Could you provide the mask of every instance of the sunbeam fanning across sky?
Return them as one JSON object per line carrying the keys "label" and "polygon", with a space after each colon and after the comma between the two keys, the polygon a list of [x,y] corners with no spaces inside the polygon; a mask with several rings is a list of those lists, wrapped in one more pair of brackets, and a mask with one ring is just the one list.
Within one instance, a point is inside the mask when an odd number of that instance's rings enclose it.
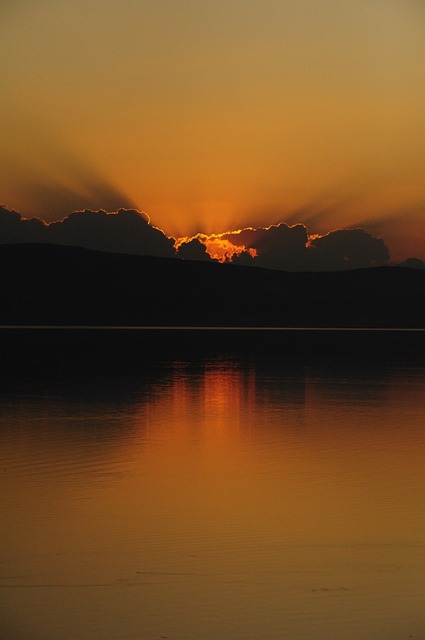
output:
{"label": "sunbeam fanning across sky", "polygon": [[424,640],[425,544],[425,314],[425,0],[0,0],[0,478],[0,640]]}
{"label": "sunbeam fanning across sky", "polygon": [[296,223],[306,224],[311,234],[324,234],[340,228],[359,227],[384,239],[396,260],[413,255],[424,258],[425,210],[425,82],[425,13],[419,1],[358,0],[341,3],[336,0],[218,0],[214,3],[177,0],[98,0],[64,3],[43,0],[0,4],[3,51],[0,63],[3,90],[0,111],[0,202],[29,216],[55,221],[80,208],[114,210],[132,208],[147,211],[156,224],[174,237],[218,234],[234,229]]}

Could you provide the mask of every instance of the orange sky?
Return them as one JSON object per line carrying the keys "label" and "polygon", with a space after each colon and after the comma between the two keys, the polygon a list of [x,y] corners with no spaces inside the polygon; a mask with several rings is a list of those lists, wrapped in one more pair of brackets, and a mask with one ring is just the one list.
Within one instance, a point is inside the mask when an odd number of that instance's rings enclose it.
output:
{"label": "orange sky", "polygon": [[211,3],[192,0],[99,0],[66,2],[17,0],[0,2],[2,100],[0,106],[0,202],[29,216],[56,220],[76,209],[135,207],[148,213],[153,223],[175,236],[209,233],[282,222],[305,223],[311,233],[325,233],[333,229],[360,225],[385,240],[395,260],[412,255],[425,259],[425,10],[418,0],[261,0],[217,0]]}

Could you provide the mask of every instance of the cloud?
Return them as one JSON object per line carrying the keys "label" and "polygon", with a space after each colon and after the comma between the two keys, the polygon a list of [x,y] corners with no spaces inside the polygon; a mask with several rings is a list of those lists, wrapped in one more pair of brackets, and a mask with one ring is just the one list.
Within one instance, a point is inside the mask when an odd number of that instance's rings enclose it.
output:
{"label": "cloud", "polygon": [[[418,239],[425,237],[425,205],[424,201],[418,201],[416,204],[404,207],[397,207],[381,216],[371,216],[365,219],[359,221],[359,226],[374,236],[380,236],[384,235],[386,242],[390,248],[392,259],[399,262],[403,260],[407,256],[411,256],[418,253]],[[424,253],[423,249],[419,257],[424,258]]]}
{"label": "cloud", "polygon": [[218,246],[223,245],[222,259],[237,264],[248,264],[271,269],[293,271],[326,271],[361,268],[385,264],[389,261],[389,252],[383,240],[376,238],[362,229],[348,229],[332,231],[325,235],[310,236],[305,225],[299,224],[290,226],[284,223],[268,227],[250,228],[207,236],[199,236],[211,254],[218,253]]}
{"label": "cloud", "polygon": [[234,262],[242,254],[246,251],[254,256],[256,252],[254,249],[247,249],[242,242],[234,242],[226,236],[237,235],[240,231],[228,232],[222,234],[214,234],[208,235],[203,233],[199,233],[194,236],[179,238],[176,242],[176,247],[179,252],[185,244],[189,244],[194,241],[204,246],[206,253],[210,260],[221,262]]}
{"label": "cloud", "polygon": [[2,207],[0,211],[0,243],[41,242],[77,246],[100,251],[168,257],[175,257],[174,239],[166,236],[163,231],[151,225],[148,216],[135,210],[122,209],[115,213],[108,213],[102,210],[95,211],[87,210],[75,212],[61,220],[53,223],[47,224],[35,218],[27,220],[18,213]]}
{"label": "cloud", "polygon": [[309,249],[312,267],[316,270],[324,271],[350,269],[384,265],[389,261],[389,252],[383,240],[375,238],[362,229],[346,229],[333,231],[323,236],[317,236],[310,240]]}
{"label": "cloud", "polygon": [[309,236],[307,228],[301,224],[290,226],[284,223],[268,227],[250,228],[208,236],[200,233],[196,237],[175,239],[166,235],[162,230],[152,225],[147,215],[133,209],[121,209],[115,213],[108,213],[103,210],[86,210],[74,212],[62,220],[47,224],[37,218],[25,219],[18,213],[2,207],[0,211],[0,243],[42,242],[77,246],[100,251],[145,255],[203,261],[215,259],[222,261],[286,271],[329,271],[362,268],[387,264],[389,260],[389,251],[383,240],[375,237],[362,229],[346,229],[332,231],[324,235]]}
{"label": "cloud", "polygon": [[235,254],[232,260],[232,264],[247,266],[256,266],[255,256],[251,253],[249,251],[243,250],[240,254]]}
{"label": "cloud", "polygon": [[281,270],[298,270],[306,268],[308,235],[307,228],[301,224],[290,226],[284,223],[267,227],[261,227],[256,229],[250,228],[244,229],[237,233],[233,232],[224,235],[223,239],[248,249],[254,249],[256,253],[254,264],[262,267]]}
{"label": "cloud", "polygon": [[65,244],[85,247],[85,248],[103,251],[169,257],[175,257],[174,239],[166,236],[163,231],[151,225],[148,216],[135,210],[120,209],[117,213],[108,213],[102,210],[96,211],[87,210],[75,212],[61,221],[49,224],[49,235],[52,241],[58,244]]}
{"label": "cloud", "polygon": [[178,247],[177,257],[187,260],[204,261],[215,261],[207,252],[206,246],[197,238],[193,238],[186,242],[181,243]]}
{"label": "cloud", "polygon": [[0,242],[3,244],[45,242],[48,230],[48,225],[42,221],[36,218],[28,219],[22,218],[20,214],[13,210],[9,210],[5,207],[0,205]]}

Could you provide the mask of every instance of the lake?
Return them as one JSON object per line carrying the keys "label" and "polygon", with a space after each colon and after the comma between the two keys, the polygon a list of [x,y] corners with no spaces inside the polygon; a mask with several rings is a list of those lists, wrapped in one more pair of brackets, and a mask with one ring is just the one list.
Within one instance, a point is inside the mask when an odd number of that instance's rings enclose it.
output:
{"label": "lake", "polygon": [[[284,335],[268,332],[266,341],[252,335],[236,340],[236,329],[224,340],[206,332],[154,332],[142,338],[104,334],[94,353],[83,349],[72,331],[59,338],[46,329],[42,336],[36,332],[1,334],[4,353],[0,402],[1,543],[0,556],[0,638],[7,640],[334,640],[400,640],[425,638],[425,366],[422,336],[409,334],[407,349],[396,334],[385,334],[384,344],[371,334],[367,340],[345,331],[331,340],[325,333]],[[95,330],[83,340],[93,347]]]}

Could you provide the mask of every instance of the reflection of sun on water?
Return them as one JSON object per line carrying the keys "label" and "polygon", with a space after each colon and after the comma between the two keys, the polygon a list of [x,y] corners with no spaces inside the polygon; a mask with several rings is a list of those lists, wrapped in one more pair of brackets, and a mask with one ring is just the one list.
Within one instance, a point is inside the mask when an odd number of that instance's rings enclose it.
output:
{"label": "reflection of sun on water", "polygon": [[[413,394],[418,391],[418,384],[402,388],[397,384],[380,384],[373,378],[357,386],[338,378],[318,380],[309,376],[296,380],[287,375],[264,383],[254,369],[238,367],[232,363],[218,362],[205,365],[195,372],[177,368],[165,389],[149,403],[148,411],[142,406],[137,421],[143,430],[147,417],[152,426],[147,443],[145,439],[134,441],[145,466],[164,469],[162,480],[154,489],[158,502],[178,501],[182,491],[187,501],[205,514],[212,511],[221,523],[224,517],[232,527],[244,520],[259,535],[266,521],[285,539],[308,540],[313,529],[318,540],[373,541],[382,537],[383,527],[390,537],[396,505],[407,525],[397,527],[401,536],[418,529],[418,524],[409,520],[406,504],[410,504],[414,513],[421,489],[400,458],[399,425],[398,419],[405,392]],[[409,468],[419,474],[421,456],[412,453],[410,443],[405,444],[410,459]],[[385,481],[393,506],[380,493],[377,475]],[[402,493],[401,476],[409,487],[409,499],[402,502],[395,498]],[[243,478],[252,473],[253,468],[258,475],[248,491]],[[386,414],[387,430],[384,440],[380,426]],[[198,489],[194,486],[193,472],[202,484]],[[261,515],[263,521],[253,519],[253,512]],[[176,526],[181,517],[173,510]],[[209,506],[200,506],[207,495]],[[418,433],[418,451],[423,451]],[[270,477],[279,481],[271,484]]]}
{"label": "reflection of sun on water", "polygon": [[[2,604],[9,619],[22,620],[41,637],[135,637],[159,637],[159,631],[182,638],[296,637],[301,639],[362,638],[366,624],[370,638],[389,639],[392,630],[379,632],[382,621],[397,625],[397,637],[403,637],[404,629],[418,629],[423,618],[424,559],[424,378],[413,373],[398,376],[382,370],[358,377],[340,372],[317,374],[292,367],[272,368],[224,358],[213,362],[166,363],[151,377],[118,383],[118,394],[103,393],[101,403],[88,395],[89,402],[71,394],[67,401],[52,396],[49,402],[6,403],[0,413],[6,514],[3,525],[8,543],[3,566],[9,587],[2,590]],[[17,588],[25,584],[50,588]]]}
{"label": "reflection of sun on water", "polygon": [[[209,440],[210,436],[215,439],[219,431],[225,441],[234,437],[235,433],[240,429],[244,414],[255,401],[255,372],[249,369],[241,370],[229,364],[217,363],[206,367],[195,380],[177,375],[174,380],[170,391],[172,405],[179,429],[185,430],[188,422],[192,422],[190,415],[199,430],[198,435]],[[184,421],[179,421],[178,416],[184,416]]]}

